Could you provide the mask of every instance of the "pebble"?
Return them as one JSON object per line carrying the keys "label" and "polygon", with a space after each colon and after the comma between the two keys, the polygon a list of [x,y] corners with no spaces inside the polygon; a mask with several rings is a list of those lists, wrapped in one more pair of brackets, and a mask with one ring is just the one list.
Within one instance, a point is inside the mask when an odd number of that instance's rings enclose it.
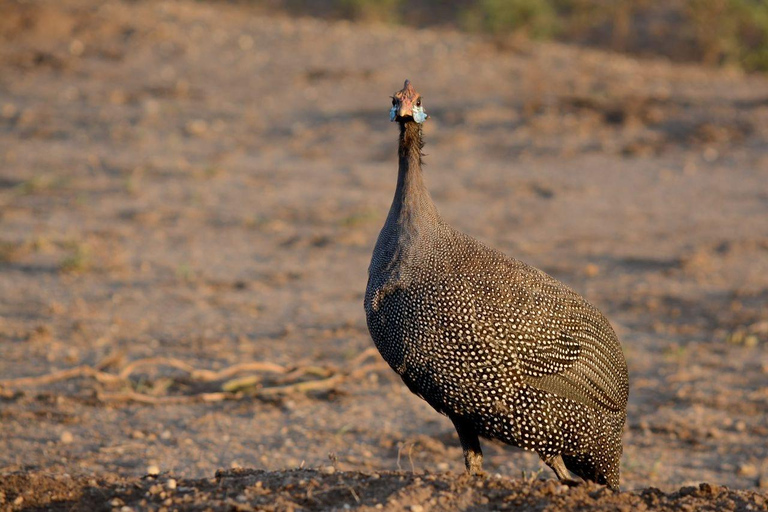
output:
{"label": "pebble", "polygon": [[329,475],[333,474],[336,472],[336,468],[331,465],[327,465],[329,466],[324,466],[320,468],[320,472],[324,474]]}
{"label": "pebble", "polygon": [[241,50],[246,51],[251,49],[254,45],[254,41],[252,37],[244,34],[238,37],[238,44]]}
{"label": "pebble", "polygon": [[150,475],[159,475],[160,471],[159,467],[158,466],[153,464],[154,465],[149,465],[147,468],[147,474]]}
{"label": "pebble", "polygon": [[716,484],[702,483],[699,485],[699,489],[702,494],[706,496],[715,496],[721,492],[722,488]]}
{"label": "pebble", "polygon": [[74,56],[78,56],[82,55],[85,49],[85,45],[81,40],[75,39],[70,42],[69,48],[70,54]]}
{"label": "pebble", "polygon": [[74,437],[73,434],[68,431],[64,431],[60,436],[60,441],[64,444],[70,444],[74,441]]}
{"label": "pebble", "polygon": [[177,481],[175,479],[171,478],[166,483],[167,488],[172,490],[176,489],[177,485]]}
{"label": "pebble", "polygon": [[4,118],[11,118],[17,114],[18,110],[18,109],[14,104],[10,103],[5,103],[3,106],[1,111]]}
{"label": "pebble", "polygon": [[422,505],[418,504],[414,504],[410,506],[410,511],[413,512],[422,512],[424,511],[424,507]]}
{"label": "pebble", "polygon": [[201,119],[197,119],[192,121],[187,124],[186,128],[189,133],[193,135],[201,135],[208,131],[208,124],[205,120]]}
{"label": "pebble", "polygon": [[758,468],[754,464],[746,463],[741,465],[740,464],[738,471],[738,475],[744,477],[753,478],[758,476]]}

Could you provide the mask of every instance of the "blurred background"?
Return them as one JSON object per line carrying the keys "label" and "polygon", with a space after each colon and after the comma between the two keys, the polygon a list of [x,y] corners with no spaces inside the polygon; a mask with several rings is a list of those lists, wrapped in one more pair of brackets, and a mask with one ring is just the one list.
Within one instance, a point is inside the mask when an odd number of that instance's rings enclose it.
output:
{"label": "blurred background", "polygon": [[268,10],[303,16],[396,24],[412,27],[446,28],[491,35],[502,45],[507,37],[543,40],[554,40],[643,56],[662,56],[675,61],[691,61],[714,65],[732,65],[748,71],[768,71],[768,4],[759,0],[674,0],[662,3],[646,0],[511,0],[451,1],[419,0],[408,2],[401,0],[327,0],[313,1],[291,0],[254,2]]}
{"label": "blurred background", "polygon": [[[456,227],[563,280],[603,310],[618,332],[630,365],[631,390],[623,466],[623,487],[671,489],[703,480],[751,490],[768,487],[768,95],[768,3],[756,0],[636,0],[384,1],[0,0],[0,430],[0,474],[34,471],[135,476],[158,470],[186,477],[210,476],[221,467],[282,469],[327,464],[329,453],[341,470],[406,469],[461,472],[463,459],[452,425],[417,398],[372,353],[362,308],[368,261],[395,187],[397,128],[389,120],[390,96],[408,77],[425,98],[427,183],[443,216]],[[511,477],[541,469],[537,455],[487,442],[487,470]]]}

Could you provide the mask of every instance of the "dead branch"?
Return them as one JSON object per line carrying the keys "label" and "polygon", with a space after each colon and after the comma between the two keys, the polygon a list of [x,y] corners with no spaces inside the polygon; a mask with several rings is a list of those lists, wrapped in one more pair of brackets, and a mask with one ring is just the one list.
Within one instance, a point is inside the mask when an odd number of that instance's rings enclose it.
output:
{"label": "dead branch", "polygon": [[[362,365],[366,359],[378,354],[372,346],[350,361],[350,370],[339,370],[334,368],[306,365],[289,368],[274,363],[257,361],[236,364],[217,371],[197,368],[180,359],[164,357],[154,357],[135,360],[125,365],[115,374],[102,370],[115,363],[116,358],[108,358],[99,362],[95,367],[87,365],[56,371],[39,376],[0,380],[0,389],[35,387],[75,378],[92,378],[104,384],[127,384],[132,374],[145,367],[168,366],[187,373],[193,381],[210,382],[230,379],[223,383],[220,392],[198,393],[193,395],[157,396],[131,390],[112,393],[98,392],[96,397],[103,402],[135,402],[156,405],[202,402],[214,402],[241,398],[245,389],[253,388],[253,397],[273,397],[285,394],[331,390],[347,379],[358,379],[366,374],[387,367],[382,360]],[[274,386],[260,386],[264,379],[258,375],[249,375],[238,378],[230,378],[242,372],[253,372],[282,374]],[[309,380],[298,380],[308,376],[317,378]]]}
{"label": "dead branch", "polygon": [[204,369],[198,369],[183,361],[175,358],[158,357],[135,360],[124,367],[119,374],[121,378],[126,379],[139,368],[149,366],[169,366],[190,374],[193,379],[207,382],[220,380],[244,371],[255,371],[281,373],[286,373],[286,368],[277,364],[266,362],[254,362],[242,363],[231,366],[219,371],[215,371]]}
{"label": "dead branch", "polygon": [[33,377],[25,377],[13,379],[0,380],[0,388],[12,387],[17,388],[48,384],[64,380],[75,378],[91,377],[103,383],[107,383],[122,382],[122,378],[112,374],[100,371],[88,365],[82,365],[77,367],[56,371],[51,373]]}
{"label": "dead branch", "polygon": [[239,395],[231,393],[223,393],[219,392],[211,393],[203,393],[192,395],[160,396],[154,396],[132,391],[125,391],[116,393],[97,393],[97,398],[103,402],[135,402],[154,405],[185,404],[200,402],[216,402],[231,399],[238,399]]}
{"label": "dead branch", "polygon": [[285,385],[266,387],[258,389],[255,396],[270,397],[277,395],[299,392],[315,391],[328,390],[333,388],[347,377],[343,374],[337,374],[325,379],[306,381]]}

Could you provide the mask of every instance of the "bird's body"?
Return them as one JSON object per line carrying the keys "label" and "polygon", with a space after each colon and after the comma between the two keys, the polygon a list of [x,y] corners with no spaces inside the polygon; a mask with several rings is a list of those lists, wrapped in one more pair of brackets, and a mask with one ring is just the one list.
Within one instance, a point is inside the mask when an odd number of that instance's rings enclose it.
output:
{"label": "bird's body", "polygon": [[471,473],[480,473],[482,456],[478,435],[536,451],[561,479],[567,478],[566,467],[583,478],[618,487],[622,429],[625,421],[628,390],[627,368],[619,342],[611,326],[601,313],[575,292],[543,272],[488,247],[444,223],[425,188],[421,172],[421,123],[407,113],[421,103],[409,82],[396,98],[401,111],[394,116],[401,124],[398,183],[393,203],[372,255],[365,304],[368,326],[377,349],[412,391],[453,421],[464,449],[466,466]]}

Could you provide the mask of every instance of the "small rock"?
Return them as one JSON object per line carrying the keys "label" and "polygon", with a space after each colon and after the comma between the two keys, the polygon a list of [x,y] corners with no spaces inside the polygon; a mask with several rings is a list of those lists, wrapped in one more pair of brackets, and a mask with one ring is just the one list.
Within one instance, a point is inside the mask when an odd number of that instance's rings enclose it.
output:
{"label": "small rock", "polygon": [[410,511],[413,512],[422,512],[424,511],[424,507],[422,505],[418,504],[414,504],[410,506]]}
{"label": "small rock", "polygon": [[177,481],[175,479],[171,478],[166,483],[166,487],[171,490],[172,490],[176,489],[177,485]]}
{"label": "small rock", "polygon": [[238,37],[238,44],[241,50],[246,51],[251,49],[254,45],[254,41],[252,37],[244,34]]}
{"label": "small rock", "polygon": [[22,504],[24,500],[23,496],[18,496],[13,502],[14,505],[18,505],[17,506]]}
{"label": "small rock", "polygon": [[108,503],[113,507],[118,507],[124,505],[124,501],[121,499],[117,497],[115,497]]}
{"label": "small rock", "polygon": [[160,471],[159,467],[158,466],[153,464],[154,465],[149,465],[147,468],[147,474],[150,475],[154,476],[159,475]]}
{"label": "small rock", "polygon": [[327,465],[329,466],[324,466],[320,468],[320,472],[324,474],[329,475],[333,474],[336,472],[336,468],[331,465]]}
{"label": "small rock", "polygon": [[205,120],[201,119],[197,119],[187,123],[186,128],[187,132],[192,135],[201,135],[207,132],[208,128],[208,124]]}
{"label": "small rock", "polygon": [[10,103],[5,103],[1,109],[2,115],[5,118],[11,118],[17,114],[18,110],[18,109],[14,104]]}
{"label": "small rock", "polygon": [[700,493],[706,496],[714,496],[720,493],[721,487],[715,484],[701,483],[699,486]]}
{"label": "small rock", "polygon": [[60,437],[60,441],[64,444],[70,444],[74,441],[74,437],[73,434],[68,431],[63,431]]}
{"label": "small rock", "polygon": [[704,151],[702,156],[706,162],[713,162],[718,158],[719,154],[719,152],[713,147],[707,147]]}
{"label": "small rock", "polygon": [[69,48],[70,54],[74,56],[78,56],[82,55],[85,49],[85,45],[81,40],[75,39],[70,42]]}
{"label": "small rock", "polygon": [[758,476],[758,471],[757,467],[753,464],[745,463],[740,466],[738,470],[738,475],[749,478],[753,478]]}
{"label": "small rock", "polygon": [[110,94],[109,99],[112,104],[122,105],[128,102],[128,98],[126,93],[120,89],[114,89]]}
{"label": "small rock", "polygon": [[123,506],[120,510],[120,512],[133,512],[133,508],[129,506]]}

